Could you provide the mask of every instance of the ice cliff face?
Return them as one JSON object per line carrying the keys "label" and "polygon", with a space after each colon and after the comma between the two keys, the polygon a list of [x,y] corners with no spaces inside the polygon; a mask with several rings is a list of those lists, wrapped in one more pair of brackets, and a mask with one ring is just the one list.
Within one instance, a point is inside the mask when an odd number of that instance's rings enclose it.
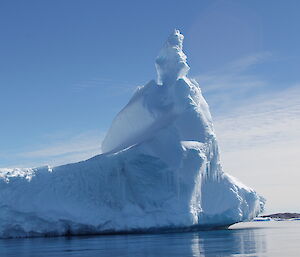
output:
{"label": "ice cliff face", "polygon": [[168,39],[156,60],[158,78],[157,82],[151,81],[145,86],[138,88],[130,101],[115,118],[102,144],[102,149],[104,153],[85,161],[52,168],[44,167],[35,169],[2,171],[0,187],[0,237],[55,235],[124,232],[184,229],[226,226],[241,221],[252,219],[262,210],[265,201],[257,193],[223,172],[219,160],[218,147],[208,106],[202,95],[198,84],[187,77],[189,67],[186,62],[186,57],[182,50],[183,44],[183,35],[176,29]]}

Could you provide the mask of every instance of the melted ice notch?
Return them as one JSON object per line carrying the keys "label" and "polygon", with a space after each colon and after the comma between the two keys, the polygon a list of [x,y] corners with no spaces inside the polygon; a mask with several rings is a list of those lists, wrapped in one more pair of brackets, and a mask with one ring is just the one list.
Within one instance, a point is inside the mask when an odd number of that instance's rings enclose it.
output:
{"label": "melted ice notch", "polygon": [[156,66],[158,78],[158,84],[162,85],[163,84],[173,84],[177,79],[185,77],[190,69],[186,61],[187,58],[183,51],[183,41],[184,37],[179,30],[175,29],[173,33],[169,36],[167,40],[156,59]]}

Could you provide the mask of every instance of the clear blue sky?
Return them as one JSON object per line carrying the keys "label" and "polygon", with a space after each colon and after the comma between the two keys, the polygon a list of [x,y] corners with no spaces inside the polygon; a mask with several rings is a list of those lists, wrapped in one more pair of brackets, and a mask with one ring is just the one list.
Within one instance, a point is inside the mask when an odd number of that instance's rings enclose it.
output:
{"label": "clear blue sky", "polygon": [[[154,59],[169,33],[177,27],[185,36],[184,48],[191,68],[190,76],[199,80],[212,111],[224,158],[224,165],[233,174],[256,187],[264,189],[266,184],[257,184],[258,167],[249,163],[260,163],[269,158],[277,164],[268,171],[268,176],[287,172],[284,168],[287,163],[292,165],[292,169],[299,170],[300,162],[294,163],[297,150],[296,144],[300,120],[299,107],[300,89],[300,15],[300,1],[235,1],[231,0],[225,1],[168,1],[101,1],[58,0],[44,1],[12,1],[0,1],[0,133],[0,167],[33,166],[45,163],[55,164],[79,160],[100,151],[101,139],[114,116],[129,99],[136,86],[141,85],[156,77]],[[261,138],[268,138],[267,143],[279,138],[269,149],[291,149],[286,158],[275,153],[258,160],[251,147],[254,141],[266,148],[266,143]],[[265,124],[254,131],[247,129],[257,127],[255,123],[248,124],[247,114],[251,121]],[[233,157],[246,151],[240,158],[240,167],[234,163]],[[276,185],[270,185],[267,194],[277,191]],[[255,169],[251,178],[250,171],[243,171],[245,166]],[[244,129],[232,134],[238,123]],[[284,117],[295,122],[290,126]],[[275,120],[266,122],[271,115]],[[259,115],[253,115],[258,107]],[[290,140],[294,145],[284,143]],[[275,121],[280,123],[275,129]],[[279,174],[276,181],[282,180]],[[290,195],[300,192],[292,191]],[[261,148],[263,154],[267,151]],[[240,138],[234,139],[239,134]]]}

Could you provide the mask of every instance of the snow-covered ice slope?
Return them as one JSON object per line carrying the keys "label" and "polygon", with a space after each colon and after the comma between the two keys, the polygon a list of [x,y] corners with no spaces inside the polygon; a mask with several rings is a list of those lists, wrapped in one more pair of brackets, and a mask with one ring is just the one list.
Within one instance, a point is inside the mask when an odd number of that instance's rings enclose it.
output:
{"label": "snow-covered ice slope", "polygon": [[202,95],[201,90],[197,82],[187,77],[189,67],[186,62],[186,57],[182,50],[184,36],[176,29],[168,39],[156,60],[158,82],[151,81],[145,86],[138,88],[130,101],[116,117],[103,142],[102,149],[104,153],[85,161],[51,168],[45,167],[33,169],[2,170],[0,186],[0,237],[6,237],[125,232],[201,228],[225,226],[241,221],[252,219],[259,214],[264,205],[264,199],[254,191],[223,172],[219,160],[218,147],[208,106]]}

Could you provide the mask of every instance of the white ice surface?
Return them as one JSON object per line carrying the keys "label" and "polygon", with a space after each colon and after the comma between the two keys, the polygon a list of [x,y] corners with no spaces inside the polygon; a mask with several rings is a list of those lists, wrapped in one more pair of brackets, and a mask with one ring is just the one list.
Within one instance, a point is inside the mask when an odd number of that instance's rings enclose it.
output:
{"label": "white ice surface", "polygon": [[138,88],[131,100],[115,118],[102,144],[103,154],[81,162],[50,168],[2,170],[0,174],[0,237],[15,237],[53,235],[102,233],[144,231],[166,229],[182,229],[225,226],[241,221],[252,219],[261,212],[265,200],[254,191],[223,172],[220,164],[218,147],[208,106],[197,83],[187,77],[189,67],[186,62],[186,57],[182,50],[183,37],[177,29],[168,39],[156,60],[156,66],[158,74],[158,83],[152,81],[143,87]]}

